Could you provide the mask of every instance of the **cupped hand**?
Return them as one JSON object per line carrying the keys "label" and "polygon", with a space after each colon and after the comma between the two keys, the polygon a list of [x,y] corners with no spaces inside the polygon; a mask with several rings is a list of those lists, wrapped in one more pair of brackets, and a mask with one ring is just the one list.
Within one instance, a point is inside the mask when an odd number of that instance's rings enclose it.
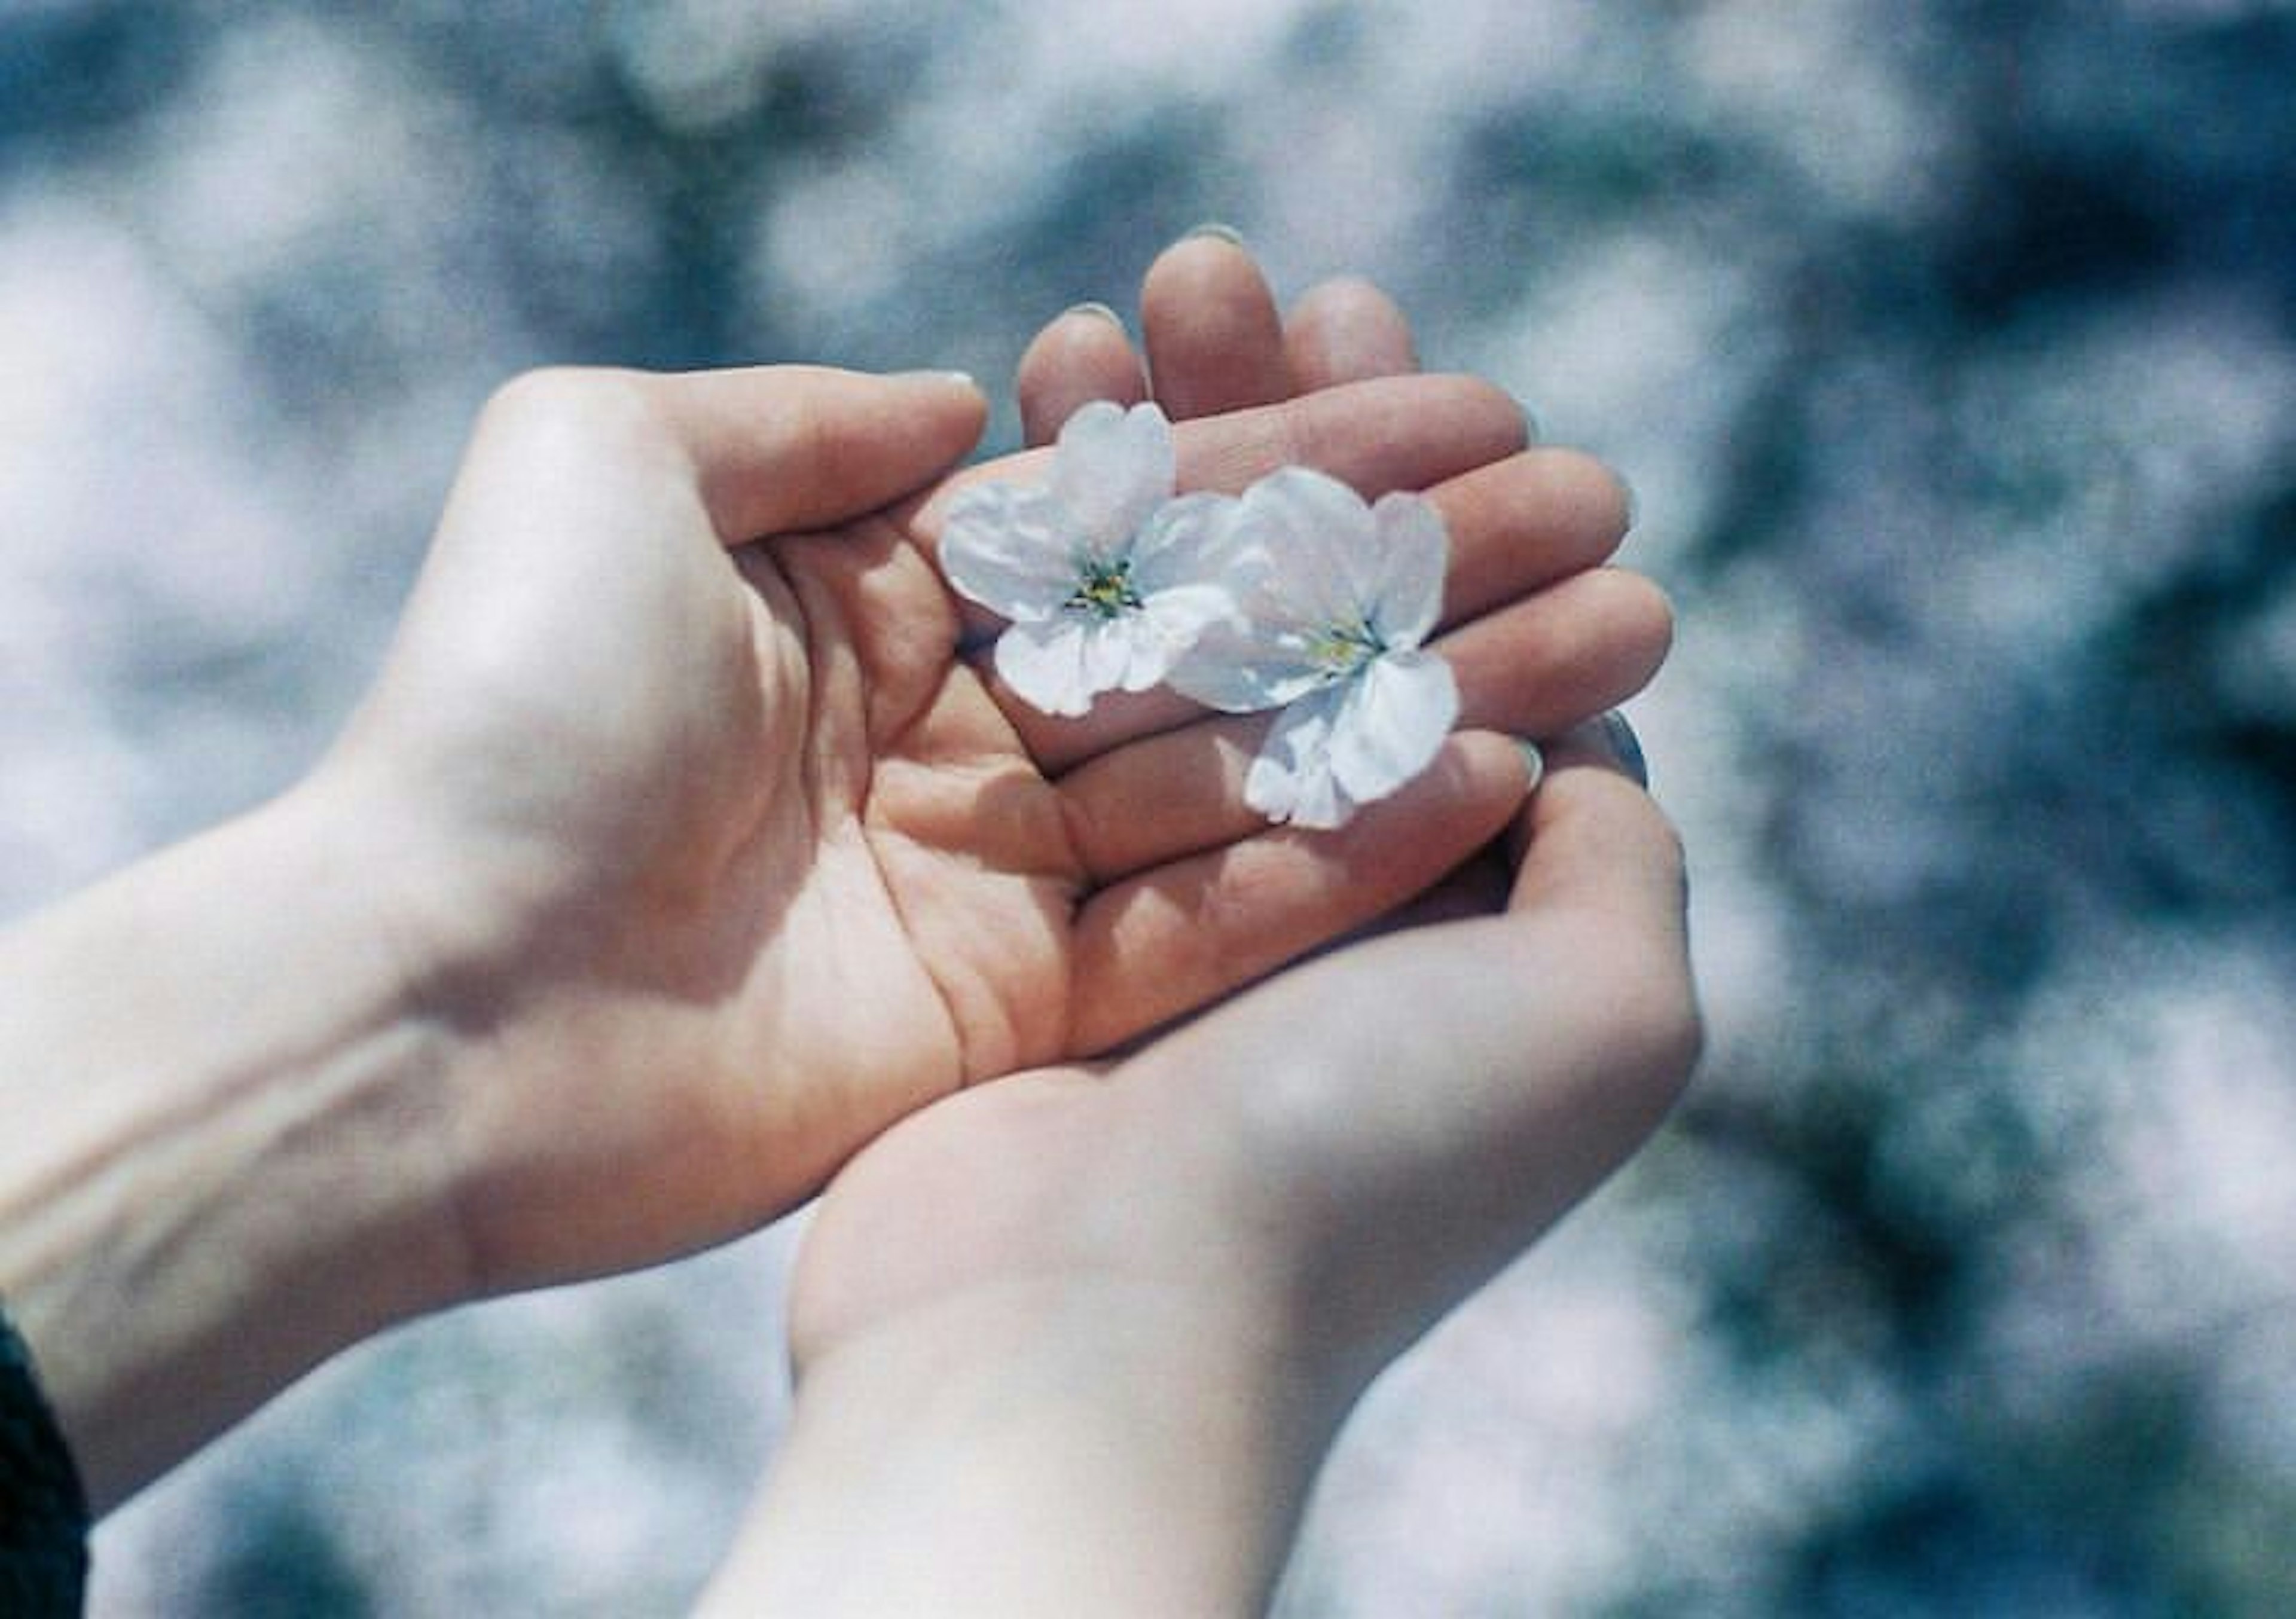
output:
{"label": "cupped hand", "polygon": [[1584,732],[1562,742],[1510,841],[1519,863],[1499,912],[1392,932],[1288,969],[1115,1063],[1054,1065],[939,1103],[896,1126],[851,1161],[823,1198],[800,1253],[789,1312],[798,1393],[793,1426],[753,1514],[712,1589],[713,1612],[1165,1613],[1262,1612],[1335,1427],[1374,1374],[1618,1166],[1662,1119],[1693,1064],[1700,1033],[1685,948],[1681,853],[1663,816]]}
{"label": "cupped hand", "polygon": [[[312,785],[392,851],[382,905],[422,1006],[462,1055],[441,1078],[439,1126],[464,1190],[458,1213],[474,1291],[645,1263],[737,1232],[790,1207],[888,1124],[973,1081],[1106,1050],[1243,984],[1424,887],[1506,821],[1526,785],[1516,754],[1492,735],[1457,737],[1426,779],[1335,836],[1269,829],[1241,804],[1247,734],[1182,710],[1109,705],[1054,737],[983,678],[932,555],[942,497],[964,478],[1031,475],[1028,457],[948,475],[981,422],[979,393],[961,380],[771,368],[675,376],[560,371],[514,383],[483,416],[399,640],[375,693]],[[1380,378],[1184,424],[1182,485],[1234,489],[1285,461],[1317,465],[1366,491],[1424,487],[1446,510],[1456,540],[1450,637],[1470,722],[1531,732],[1638,687],[1664,644],[1663,604],[1628,592],[1571,624],[1551,623],[1551,584],[1614,545],[1625,518],[1614,485],[1586,479],[1559,489],[1522,465],[1521,413],[1496,390],[1460,378]]]}
{"label": "cupped hand", "polygon": [[903,1123],[855,1159],[831,1186],[808,1231],[791,1302],[791,1337],[801,1378],[853,1348],[1012,1309],[1020,1330],[1046,1342],[1068,1331],[1101,1348],[1112,1335],[1149,1357],[1199,1333],[1250,1328],[1244,1353],[1283,1358],[1294,1387],[1314,1386],[1327,1410],[1531,1241],[1629,1156],[1667,1113],[1694,1062],[1700,1030],[1685,947],[1682,852],[1663,814],[1583,732],[1562,743],[1512,839],[1521,863],[1497,912],[1390,933],[1289,969],[1114,1063],[1054,1065],[944,1103]]}

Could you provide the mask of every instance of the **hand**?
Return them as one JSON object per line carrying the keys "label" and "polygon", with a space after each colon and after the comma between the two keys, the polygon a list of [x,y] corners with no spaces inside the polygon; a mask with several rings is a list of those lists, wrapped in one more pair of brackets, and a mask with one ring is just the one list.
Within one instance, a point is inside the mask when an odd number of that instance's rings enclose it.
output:
{"label": "hand", "polygon": [[[929,1108],[866,1150],[832,1187],[805,1247],[791,1314],[800,1390],[796,1430],[753,1522],[712,1592],[729,1611],[872,1612],[929,1602],[935,1611],[1189,1613],[1255,1610],[1280,1564],[1291,1522],[1338,1414],[1383,1361],[1529,1239],[1640,1140],[1685,1073],[1696,1033],[1680,938],[1678,853],[1648,802],[1565,746],[1541,799],[1533,862],[1517,877],[1521,835],[1495,845],[1407,909],[1410,917],[1457,919],[1513,908],[1508,920],[1423,928],[1292,970],[1120,1064],[1054,1067]],[[1085,400],[1158,398],[1175,420],[1416,369],[1408,324],[1385,295],[1360,281],[1325,283],[1281,319],[1256,264],[1231,242],[1196,237],[1160,258],[1142,290],[1146,365],[1105,313],[1071,312],[1041,332],[1020,368],[1024,432],[1040,444]],[[1616,490],[1601,468],[1566,451],[1526,452],[1551,513]],[[1565,658],[1540,670],[1552,707],[1518,715],[1544,735],[1603,706]],[[1646,586],[1558,568],[1548,594],[1585,602],[1596,619]],[[1553,1018],[1567,1040],[1513,1038],[1540,1022],[1541,954],[1576,969]],[[1047,755],[1089,745],[1091,724],[1032,726]],[[1609,551],[1595,527],[1575,554],[1584,568]],[[1612,1004],[1615,1025],[1570,1015]]]}
{"label": "hand", "polygon": [[[512,385],[485,413],[383,679],[321,769],[273,805],[152,859],[0,937],[0,1277],[100,1502],[117,1501],[324,1356],[399,1319],[476,1294],[654,1261],[755,1225],[791,1206],[892,1120],[975,1079],[1108,1050],[1227,992],[1426,886],[1511,815],[1526,781],[1519,756],[1492,734],[1457,736],[1428,776],[1335,837],[1269,830],[1240,803],[1250,726],[1149,701],[1047,729],[980,676],[932,561],[937,511],[962,478],[1026,473],[1019,462],[944,477],[980,429],[982,401],[968,382],[779,368],[676,376],[549,372]],[[1663,650],[1665,609],[1647,586],[1558,616],[1552,585],[1609,552],[1625,521],[1614,484],[1546,487],[1522,463],[1521,413],[1495,389],[1461,379],[1392,377],[1182,424],[1183,483],[1233,489],[1284,461],[1319,465],[1365,490],[1428,487],[1456,536],[1448,637],[1470,723],[1520,732],[1633,691]]]}
{"label": "hand", "polygon": [[[1220,235],[1199,233],[1174,244],[1149,267],[1140,292],[1142,346],[1136,350],[1108,311],[1083,306],[1050,322],[1026,348],[1015,383],[1027,442],[1048,445],[1073,410],[1095,398],[1128,405],[1152,397],[1175,421],[1276,405],[1330,389],[1417,372],[1415,345],[1406,315],[1381,289],[1357,277],[1340,277],[1311,287],[1283,316],[1259,266],[1246,249]],[[1494,649],[1529,660],[1514,679],[1515,708],[1488,707],[1462,720],[1535,736],[1556,733],[1639,691],[1662,658],[1670,630],[1667,606],[1645,579],[1604,566],[1628,527],[1628,498],[1615,474],[1590,455],[1564,447],[1517,446],[1515,453],[1449,492],[1447,512],[1474,506],[1467,525],[1480,532],[1501,502],[1515,504],[1516,552],[1456,556],[1446,607],[1460,621],[1505,601],[1521,609],[1504,638],[1453,637],[1443,649],[1456,664],[1480,664]],[[1115,731],[1136,728],[1144,714],[1168,724],[1183,710],[1168,698],[1116,696],[1082,722],[1051,720],[1022,711],[1016,718],[1035,753],[1056,770],[1086,756]],[[1629,642],[1639,658],[1588,656],[1605,642],[1620,654]]]}
{"label": "hand", "polygon": [[[931,562],[937,514],[955,480],[890,508],[968,443],[980,419],[973,390],[947,381],[766,369],[678,377],[548,372],[510,388],[481,422],[401,639],[375,696],[316,786],[366,822],[402,829],[423,878],[395,898],[392,919],[434,1020],[472,1035],[447,1080],[474,1288],[485,1290],[646,1262],[749,1228],[794,1205],[887,1124],[972,1081],[1108,1048],[1206,1002],[1423,888],[1504,824],[1524,789],[1521,762],[1496,736],[1457,737],[1431,775],[1337,837],[1268,830],[1240,800],[1249,723],[1213,721],[1154,696],[1055,724],[1009,702],[961,651],[964,626]],[[1646,588],[1566,612],[1541,587],[1613,545],[1625,520],[1614,483],[1581,481],[1562,497],[1521,457],[1520,411],[1478,382],[1388,378],[1185,424],[1183,485],[1235,488],[1283,460],[1308,461],[1370,490],[1424,486],[1448,512],[1457,547],[1451,640],[1470,724],[1529,731],[1612,700],[1644,680],[1664,643],[1664,608]]]}
{"label": "hand", "polygon": [[1094,398],[1128,405],[1152,397],[1174,421],[1263,405],[1342,384],[1415,372],[1420,367],[1406,318],[1390,298],[1367,281],[1348,276],[1320,283],[1300,298],[1286,319],[1251,254],[1222,235],[1204,232],[1184,239],[1160,256],[1144,279],[1140,299],[1144,354],[1136,351],[1106,307],[1080,306],[1046,325],[1024,353],[1015,380],[1025,438],[1029,445],[1049,445],[1072,411]]}
{"label": "hand", "polygon": [[1545,1230],[1628,1155],[1663,1116],[1692,1065],[1699,1036],[1684,942],[1680,850],[1655,806],[1587,739],[1562,743],[1518,832],[1519,866],[1501,913],[1401,931],[1289,970],[1115,1065],[1056,1066],[939,1104],[890,1132],[840,1174],[809,1229],[791,1298],[791,1334],[799,1381],[794,1427],[759,1507],[713,1591],[727,1612],[888,1611],[1152,1614],[1260,1611],[1315,1469],[1344,1410],[1381,1367]]}

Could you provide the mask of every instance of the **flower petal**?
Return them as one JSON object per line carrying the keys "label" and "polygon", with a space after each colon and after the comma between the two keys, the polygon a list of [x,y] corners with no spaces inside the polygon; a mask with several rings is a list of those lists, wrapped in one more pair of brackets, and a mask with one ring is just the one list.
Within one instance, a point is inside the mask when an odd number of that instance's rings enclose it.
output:
{"label": "flower petal", "polygon": [[1168,679],[1175,690],[1195,701],[1230,713],[1250,713],[1281,707],[1303,698],[1328,679],[1324,670],[1304,653],[1300,639],[1265,622],[1226,616],[1205,626],[1188,650],[1176,660]]}
{"label": "flower petal", "polygon": [[[1164,659],[1154,644],[1152,627],[1136,611],[1111,618],[1077,615],[1084,620],[1082,665],[1088,707],[1090,697],[1115,689],[1140,690],[1161,678]],[[1139,685],[1131,684],[1136,664],[1147,673]]]}
{"label": "flower petal", "polygon": [[1366,664],[1350,683],[1334,717],[1328,746],[1331,769],[1346,797],[1358,804],[1383,798],[1421,773],[1436,755],[1456,717],[1459,704],[1455,678],[1446,660],[1432,652],[1412,650],[1384,655]]}
{"label": "flower petal", "polygon": [[1371,510],[1376,536],[1365,560],[1370,565],[1369,588],[1373,620],[1389,648],[1416,648],[1434,628],[1439,616],[1448,556],[1448,536],[1440,514],[1430,501],[1416,495],[1397,491],[1382,497]]}
{"label": "flower petal", "polygon": [[1136,534],[1174,491],[1177,456],[1169,423],[1152,402],[1125,409],[1107,401],[1093,401],[1073,413],[1060,431],[1049,488],[1070,521],[1069,546],[1104,560],[1126,555]]}
{"label": "flower petal", "polygon": [[1015,620],[1042,619],[1055,614],[1077,588],[1078,576],[1064,516],[1050,492],[1040,487],[993,483],[968,487],[951,502],[939,544],[939,567],[952,586],[974,602]]}
{"label": "flower petal", "polygon": [[1086,713],[1096,692],[1106,688],[1094,685],[1087,665],[1090,651],[1087,620],[1070,613],[1046,619],[1013,624],[998,637],[993,657],[998,675],[1014,693],[1040,711],[1051,715],[1074,716]]}
{"label": "flower petal", "polygon": [[1336,713],[1345,695],[1343,687],[1313,692],[1285,708],[1274,724],[1246,774],[1244,795],[1248,805],[1272,820],[1315,829],[1332,829],[1345,823],[1354,808],[1343,797],[1331,766],[1330,746]]}
{"label": "flower petal", "polygon": [[1141,527],[1131,546],[1131,581],[1144,594],[1175,586],[1215,584],[1232,591],[1239,585],[1252,543],[1248,530],[1232,519],[1241,508],[1237,500],[1208,492],[1195,492],[1162,502]]}
{"label": "flower petal", "polygon": [[1365,563],[1376,537],[1368,506],[1346,485],[1305,467],[1284,467],[1259,479],[1243,495],[1236,519],[1246,543],[1258,545],[1267,559],[1246,610],[1268,624],[1284,623],[1311,634],[1367,617],[1373,605],[1368,588],[1375,577]]}
{"label": "flower petal", "polygon": [[1216,583],[1170,587],[1147,596],[1135,617],[1152,626],[1167,666],[1193,647],[1202,635],[1216,626],[1234,625],[1237,616],[1234,600],[1227,590]]}
{"label": "flower petal", "polygon": [[1195,520],[1173,519],[1169,534],[1159,529],[1156,547],[1141,560],[1158,573],[1213,573],[1224,582],[1234,609],[1205,626],[1191,648],[1177,660],[1169,678],[1174,688],[1193,699],[1228,712],[1254,712],[1283,706],[1324,684],[1329,674],[1310,650],[1326,621],[1315,617],[1315,601],[1302,604],[1292,585],[1305,581],[1308,596],[1320,598],[1313,578],[1328,571],[1324,560],[1298,536],[1315,533],[1314,524],[1282,481],[1270,489],[1257,486],[1246,500],[1224,502]]}

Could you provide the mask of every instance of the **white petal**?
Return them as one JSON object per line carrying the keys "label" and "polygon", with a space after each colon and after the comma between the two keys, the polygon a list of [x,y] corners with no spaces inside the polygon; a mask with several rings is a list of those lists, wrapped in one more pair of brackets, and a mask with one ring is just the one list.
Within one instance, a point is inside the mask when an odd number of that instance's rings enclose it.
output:
{"label": "white petal", "polygon": [[1170,426],[1157,405],[1145,404],[1126,410],[1108,401],[1094,401],[1072,413],[1059,433],[1050,488],[1072,524],[1071,543],[1106,560],[1124,554],[1141,528],[1172,494],[1176,477],[1176,455]]}
{"label": "white petal", "polygon": [[1234,520],[1241,511],[1240,502],[1216,494],[1197,492],[1162,502],[1139,532],[1131,547],[1132,582],[1143,594],[1182,585],[1216,585],[1232,593],[1247,584],[1248,559],[1259,553],[1248,527]]}
{"label": "white petal", "polygon": [[1271,622],[1286,620],[1311,633],[1366,617],[1373,604],[1367,589],[1372,578],[1365,565],[1375,539],[1369,507],[1346,485],[1307,468],[1285,467],[1257,481],[1242,498],[1241,523],[1248,539],[1264,549],[1270,565],[1262,577],[1261,601],[1246,603],[1254,616]]}
{"label": "white petal", "polygon": [[1386,797],[1418,775],[1434,757],[1458,713],[1456,681],[1446,660],[1429,651],[1406,651],[1376,658],[1354,677],[1334,718],[1328,746],[1332,771],[1346,797],[1364,804]]}
{"label": "white petal", "polygon": [[1192,647],[1213,626],[1235,624],[1238,615],[1234,596],[1218,584],[1198,584],[1168,587],[1145,596],[1136,617],[1152,628],[1168,664]]}
{"label": "white petal", "polygon": [[1382,497],[1371,510],[1376,535],[1368,560],[1373,564],[1369,585],[1373,620],[1389,647],[1406,650],[1418,646],[1433,629],[1439,617],[1448,553],[1448,536],[1439,513],[1431,502],[1416,495],[1397,492]]}
{"label": "white petal", "polygon": [[1010,618],[1026,620],[1050,617],[1075,591],[1078,580],[1073,552],[1058,504],[1044,487],[990,482],[966,489],[951,502],[939,544],[940,568],[951,585],[967,598]]}
{"label": "white petal", "polygon": [[1281,481],[1254,500],[1217,502],[1172,520],[1168,534],[1160,527],[1156,545],[1141,561],[1158,575],[1216,574],[1229,597],[1229,610],[1203,626],[1192,646],[1176,661],[1169,678],[1174,688],[1194,700],[1229,712],[1255,712],[1283,706],[1324,684],[1328,672],[1308,654],[1308,642],[1326,623],[1299,605],[1288,584],[1317,572],[1322,565],[1295,542],[1293,519],[1302,515]]}
{"label": "white petal", "polygon": [[[1117,688],[1139,689],[1129,684],[1130,672],[1136,661],[1136,644],[1144,638],[1152,644],[1152,633],[1137,613],[1127,613],[1112,618],[1078,615],[1086,618],[1081,664],[1088,697]],[[1160,666],[1143,684],[1152,684],[1163,673]],[[1149,658],[1160,663],[1151,650]]]}
{"label": "white petal", "polygon": [[1044,714],[1074,716],[1086,713],[1097,691],[1087,675],[1087,623],[1077,615],[1066,614],[1043,621],[1013,624],[998,637],[993,657],[999,675],[1017,695]]}
{"label": "white petal", "polygon": [[1134,610],[1113,619],[1095,622],[1087,628],[1086,675],[1096,691],[1120,690],[1132,691],[1145,691],[1163,680],[1172,652],[1146,613]]}
{"label": "white petal", "polygon": [[1309,828],[1328,829],[1343,824],[1352,812],[1332,770],[1329,748],[1335,714],[1344,692],[1336,688],[1310,694],[1279,714],[1247,773],[1244,789],[1247,805],[1268,818]]}
{"label": "white petal", "polygon": [[1231,713],[1256,712],[1285,705],[1315,691],[1326,678],[1324,671],[1266,623],[1224,617],[1207,626],[1173,666],[1168,678],[1175,690],[1195,701]]}

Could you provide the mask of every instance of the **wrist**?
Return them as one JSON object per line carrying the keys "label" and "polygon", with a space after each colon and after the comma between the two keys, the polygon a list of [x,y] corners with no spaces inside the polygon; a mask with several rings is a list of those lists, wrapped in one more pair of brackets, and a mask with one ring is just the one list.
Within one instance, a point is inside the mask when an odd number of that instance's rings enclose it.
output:
{"label": "wrist", "polygon": [[0,942],[0,1288],[39,1357],[53,1402],[99,1507],[113,1504],[332,1353],[461,1291],[449,1203],[452,1157],[437,1082],[450,1037],[418,1010],[404,946],[387,923],[395,871],[357,815],[322,790],[299,789],[258,812],[159,855],[25,924]]}
{"label": "wrist", "polygon": [[1055,1275],[947,1301],[922,1315],[855,1336],[809,1357],[800,1369],[791,1426],[740,1544],[712,1590],[713,1611],[824,1615],[922,1611],[954,1614],[1238,1614],[1263,1611],[1339,1413],[1285,1353],[1263,1309],[1197,1276],[1163,1280]]}

